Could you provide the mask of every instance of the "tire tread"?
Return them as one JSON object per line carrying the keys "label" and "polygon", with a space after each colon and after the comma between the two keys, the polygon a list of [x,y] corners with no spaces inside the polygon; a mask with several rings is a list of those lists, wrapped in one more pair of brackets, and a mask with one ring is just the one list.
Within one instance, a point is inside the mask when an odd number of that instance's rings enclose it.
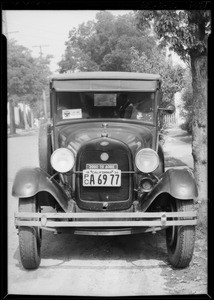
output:
{"label": "tire tread", "polygon": [[[40,247],[41,243],[39,243],[38,239],[39,237],[37,236],[36,229],[33,227],[20,226],[19,229],[19,244],[20,256],[22,264],[25,269],[34,269],[38,268],[39,265],[41,260],[40,251]],[[19,201],[19,211],[22,212],[35,212],[36,210],[36,197],[31,197],[27,199],[26,198],[24,199],[20,198]]]}
{"label": "tire tread", "polygon": [[[193,253],[194,249],[195,237],[195,226],[179,226],[177,234],[178,235],[177,239],[177,243],[175,248],[174,251],[167,245],[168,252],[169,256],[169,260],[173,267],[180,268],[184,268],[188,266],[192,258]],[[193,205],[193,201],[192,200],[188,200],[182,201],[177,200],[177,211],[192,211],[194,207]]]}

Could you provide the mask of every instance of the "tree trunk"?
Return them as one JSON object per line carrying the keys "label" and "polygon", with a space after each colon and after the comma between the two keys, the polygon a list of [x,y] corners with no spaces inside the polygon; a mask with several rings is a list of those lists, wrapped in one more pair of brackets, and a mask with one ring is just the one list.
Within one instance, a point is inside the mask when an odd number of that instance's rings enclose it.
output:
{"label": "tree trunk", "polygon": [[12,100],[9,100],[9,106],[10,122],[10,134],[15,134],[16,132],[15,122],[14,107]]}
{"label": "tree trunk", "polygon": [[191,57],[192,80],[193,92],[193,107],[194,113],[193,113],[192,136],[193,136],[192,143],[192,151],[194,162],[194,173],[198,188],[199,215],[199,223],[206,222],[207,212],[206,213],[208,195],[207,194],[207,56],[199,56],[197,57]]}
{"label": "tree trunk", "polygon": [[26,108],[26,104],[24,102],[23,104],[23,112],[24,124],[25,130],[29,129],[29,126],[27,120]]}

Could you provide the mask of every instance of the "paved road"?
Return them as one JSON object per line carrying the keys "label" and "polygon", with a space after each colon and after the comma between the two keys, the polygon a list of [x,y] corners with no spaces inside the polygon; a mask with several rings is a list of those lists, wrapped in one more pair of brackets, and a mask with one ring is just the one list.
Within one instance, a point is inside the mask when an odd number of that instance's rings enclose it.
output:
{"label": "paved road", "polygon": [[98,237],[76,236],[65,234],[58,235],[56,236],[49,232],[43,232],[42,258],[40,269],[33,271],[27,271],[23,269],[20,263],[17,232],[14,226],[14,212],[17,211],[17,200],[11,196],[11,192],[12,184],[16,171],[23,166],[38,166],[37,139],[37,134],[36,133],[26,136],[12,137],[8,139],[8,209],[9,207],[8,226],[9,231],[8,240],[8,278],[9,294],[32,294],[55,295],[109,296],[138,295],[157,295],[170,294],[170,290],[166,286],[167,281],[165,275],[171,268],[168,264],[166,251],[165,240],[163,234],[158,234],[154,235],[150,234],[118,237]]}

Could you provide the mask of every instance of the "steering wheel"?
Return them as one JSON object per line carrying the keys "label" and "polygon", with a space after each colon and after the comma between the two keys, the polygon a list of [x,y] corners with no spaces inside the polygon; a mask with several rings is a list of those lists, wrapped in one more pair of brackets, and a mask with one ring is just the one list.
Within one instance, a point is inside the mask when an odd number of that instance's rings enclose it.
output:
{"label": "steering wheel", "polygon": [[132,114],[131,119],[135,119],[149,122],[152,122],[153,118],[153,113],[151,112],[146,113],[144,112],[136,111]]}

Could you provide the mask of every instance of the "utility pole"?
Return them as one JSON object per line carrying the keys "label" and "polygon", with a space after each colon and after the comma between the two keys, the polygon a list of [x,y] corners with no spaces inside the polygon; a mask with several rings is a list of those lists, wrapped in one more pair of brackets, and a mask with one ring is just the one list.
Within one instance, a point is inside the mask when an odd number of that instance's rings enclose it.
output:
{"label": "utility pole", "polygon": [[31,47],[33,47],[41,49],[40,50],[40,56],[41,58],[43,54],[42,49],[44,47],[49,47],[49,45],[38,45],[34,46]]}

